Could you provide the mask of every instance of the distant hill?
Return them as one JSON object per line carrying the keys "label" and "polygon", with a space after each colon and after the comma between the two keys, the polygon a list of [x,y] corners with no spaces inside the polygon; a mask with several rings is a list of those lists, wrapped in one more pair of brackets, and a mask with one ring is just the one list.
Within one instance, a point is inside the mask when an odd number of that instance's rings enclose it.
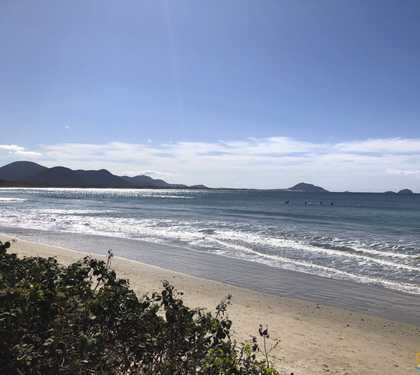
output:
{"label": "distant hill", "polygon": [[188,188],[188,186],[187,185],[177,184],[171,184],[161,179],[153,179],[152,177],[145,175],[139,175],[137,176],[132,177],[126,176],[122,176],[123,179],[137,186],[141,186],[147,188]]}
{"label": "distant hill", "polygon": [[30,179],[43,171],[49,169],[36,163],[27,161],[17,161],[6,165],[0,168],[0,180],[11,181],[26,181]]}
{"label": "distant hill", "polygon": [[200,184],[198,185],[192,185],[188,187],[191,189],[207,189],[209,188],[205,185]]}
{"label": "distant hill", "polygon": [[69,168],[60,166],[48,168],[32,162],[24,161],[20,161],[11,163],[0,168],[0,187],[65,187],[88,188],[159,188],[176,189],[191,188],[195,189],[199,188],[206,189],[207,187],[203,185],[195,185],[191,187],[180,184],[171,184],[159,179],[154,179],[145,175],[141,175],[133,177],[125,176],[117,176],[104,169],[96,170],[73,170]]}
{"label": "distant hill", "polygon": [[31,187],[34,186],[30,183],[26,182],[8,181],[4,180],[0,180],[0,188],[11,187]]}
{"label": "distant hill", "polygon": [[399,193],[396,194],[403,195],[410,195],[414,194],[412,190],[408,189],[403,189],[397,192]]}
{"label": "distant hill", "polygon": [[55,167],[44,170],[30,180],[32,183],[44,186],[65,187],[85,187],[108,188],[126,188],[135,187],[134,185],[126,181],[122,178],[114,175],[105,169],[97,170],[74,170],[64,167]]}
{"label": "distant hill", "polygon": [[315,193],[328,192],[327,190],[321,187],[311,184],[301,182],[303,183],[299,183],[285,190],[289,191],[296,192]]}
{"label": "distant hill", "polygon": [[389,195],[411,195],[415,193],[412,190],[408,189],[403,189],[397,192],[392,191],[388,191],[384,192],[384,194]]}

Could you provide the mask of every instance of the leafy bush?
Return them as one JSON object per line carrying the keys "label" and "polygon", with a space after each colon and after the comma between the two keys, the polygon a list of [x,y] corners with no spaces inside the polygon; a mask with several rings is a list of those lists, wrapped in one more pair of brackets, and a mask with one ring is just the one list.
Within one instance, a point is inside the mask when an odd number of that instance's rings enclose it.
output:
{"label": "leafy bush", "polygon": [[[128,281],[118,278],[110,268],[111,253],[106,262],[87,257],[66,267],[61,265],[53,258],[30,257],[22,258],[6,252],[11,243],[0,243],[0,374],[163,374],[278,374],[275,370],[269,367],[268,357],[263,361],[257,359],[258,346],[256,337],[248,343],[238,344],[232,340],[230,331],[232,322],[226,317],[226,308],[230,301],[229,297],[218,305],[214,314],[185,306],[180,294],[168,282],[164,282],[161,292],[139,298],[129,287]],[[268,333],[260,330],[260,336]]]}

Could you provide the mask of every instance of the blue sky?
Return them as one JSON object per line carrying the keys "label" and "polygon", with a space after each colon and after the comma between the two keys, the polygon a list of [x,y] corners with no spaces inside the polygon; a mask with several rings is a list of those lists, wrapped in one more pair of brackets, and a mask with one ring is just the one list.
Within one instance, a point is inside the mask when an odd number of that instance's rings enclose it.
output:
{"label": "blue sky", "polygon": [[203,182],[213,186],[281,187],[307,179],[334,189],[377,190],[407,186],[420,191],[420,1],[279,1],[234,1],[157,0],[139,1],[22,1],[2,0],[0,4],[0,128],[0,162],[28,158],[49,165],[62,164],[80,168],[106,167],[116,173],[150,173],[173,181],[191,183]]}

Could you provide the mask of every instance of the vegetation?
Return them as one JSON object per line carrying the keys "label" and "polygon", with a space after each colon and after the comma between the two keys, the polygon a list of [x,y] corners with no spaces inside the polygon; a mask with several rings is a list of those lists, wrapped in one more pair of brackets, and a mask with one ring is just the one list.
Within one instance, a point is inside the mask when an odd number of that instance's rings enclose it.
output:
{"label": "vegetation", "polygon": [[163,289],[159,292],[139,298],[130,288],[127,280],[119,279],[110,267],[112,256],[110,252],[106,262],[87,257],[66,267],[61,265],[53,258],[28,257],[20,258],[7,252],[10,243],[0,243],[0,374],[160,374],[164,375],[183,374],[277,374],[276,370],[270,367],[266,342],[269,337],[267,329],[260,328],[259,333],[264,345],[260,356],[257,337],[240,345],[231,338],[231,322],[226,315],[226,309],[230,301],[230,296],[218,305],[214,314],[185,306],[181,295],[167,282],[163,282]]}

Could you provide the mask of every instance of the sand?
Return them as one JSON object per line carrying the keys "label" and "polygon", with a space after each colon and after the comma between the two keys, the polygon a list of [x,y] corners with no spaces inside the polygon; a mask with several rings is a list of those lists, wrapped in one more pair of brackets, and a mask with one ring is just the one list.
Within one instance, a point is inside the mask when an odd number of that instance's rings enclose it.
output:
{"label": "sand", "polygon": [[[346,310],[305,301],[264,294],[208,280],[198,278],[115,256],[111,265],[120,277],[129,279],[133,289],[140,295],[160,289],[162,280],[167,280],[184,293],[185,302],[192,307],[201,307],[212,310],[228,294],[232,294],[232,304],[229,308],[229,315],[233,322],[233,329],[235,337],[241,340],[248,339],[250,335],[256,335],[259,323],[268,324],[271,337],[281,339],[280,343],[271,355],[273,362],[281,374],[310,375],[324,374],[371,375],[406,375],[415,373],[415,353],[420,351],[420,327]],[[68,264],[83,257],[86,253],[58,247],[37,244],[17,239],[9,251],[15,252],[20,256],[31,256],[56,257],[61,263]],[[11,240],[10,236],[0,235],[0,241]],[[100,255],[90,254],[100,259]]]}

